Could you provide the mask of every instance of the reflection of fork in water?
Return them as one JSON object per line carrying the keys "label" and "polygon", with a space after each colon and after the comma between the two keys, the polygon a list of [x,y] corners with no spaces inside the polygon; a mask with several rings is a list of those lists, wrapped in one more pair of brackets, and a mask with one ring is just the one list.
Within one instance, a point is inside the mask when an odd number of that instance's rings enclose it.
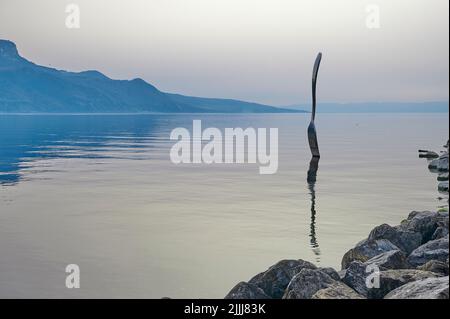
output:
{"label": "reflection of fork in water", "polygon": [[313,156],[311,159],[307,176],[307,180],[309,192],[311,196],[311,210],[310,237],[310,245],[314,254],[316,255],[316,262],[320,262],[320,256],[321,254],[319,245],[317,240],[316,231],[316,215],[315,200],[316,202],[315,186],[319,161],[320,157]]}
{"label": "reflection of fork in water", "polygon": [[320,154],[317,139],[317,134],[314,121],[315,121],[316,107],[316,90],[317,78],[322,55],[320,52],[316,58],[313,69],[312,80],[312,105],[311,120],[307,131],[309,144],[312,155],[307,176],[308,189],[311,196],[311,210],[310,237],[310,245],[316,257],[316,262],[320,262],[320,256],[321,254],[316,235],[316,218],[315,199],[316,201],[315,186]]}

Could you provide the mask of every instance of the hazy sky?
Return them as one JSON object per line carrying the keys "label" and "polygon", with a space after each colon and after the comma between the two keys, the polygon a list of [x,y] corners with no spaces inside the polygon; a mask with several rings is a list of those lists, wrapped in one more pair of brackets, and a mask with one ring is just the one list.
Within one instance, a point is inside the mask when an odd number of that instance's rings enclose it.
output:
{"label": "hazy sky", "polygon": [[[235,98],[278,105],[310,102],[310,86],[312,67],[317,52],[322,51],[324,55],[319,76],[319,100],[342,102],[379,101],[415,101],[448,100],[449,0],[188,0],[0,0],[0,38],[14,41],[22,55],[35,63],[73,71],[96,69],[115,79],[142,78],[164,91],[200,96]],[[70,2],[80,6],[80,29],[68,29],[65,25],[66,15],[65,8]],[[380,29],[369,29],[366,25],[366,6],[370,4],[377,4],[380,10]]]}

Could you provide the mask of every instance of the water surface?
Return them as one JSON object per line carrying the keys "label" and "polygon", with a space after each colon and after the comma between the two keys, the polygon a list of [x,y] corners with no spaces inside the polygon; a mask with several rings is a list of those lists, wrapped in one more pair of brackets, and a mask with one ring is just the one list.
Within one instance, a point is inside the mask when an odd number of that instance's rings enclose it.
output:
{"label": "water surface", "polygon": [[[309,114],[212,115],[179,115],[44,115],[26,116],[0,115],[0,297],[120,297],[159,298],[165,296],[177,298],[222,297],[239,281],[246,280],[283,258],[301,258],[338,269],[343,254],[377,225],[384,223],[398,224],[412,210],[433,210],[439,205],[436,176],[427,171],[426,160],[418,158],[417,149],[422,148],[440,150],[448,135],[448,114],[319,114],[316,124],[322,157],[314,180],[307,179],[311,159],[306,136]],[[201,119],[203,127],[279,127],[279,170],[275,175],[260,175],[257,164],[173,165],[169,159],[170,133],[174,127],[191,128],[193,119]],[[81,267],[81,289],[66,289],[64,268],[72,262]]]}

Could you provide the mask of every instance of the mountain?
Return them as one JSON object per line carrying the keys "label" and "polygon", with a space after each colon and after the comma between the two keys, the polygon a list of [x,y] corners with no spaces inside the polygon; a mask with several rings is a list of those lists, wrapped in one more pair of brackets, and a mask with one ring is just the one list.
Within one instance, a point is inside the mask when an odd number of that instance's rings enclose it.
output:
{"label": "mountain", "polygon": [[305,113],[306,111],[287,109],[276,108],[271,106],[263,105],[257,103],[245,102],[237,100],[229,99],[207,98],[202,98],[187,96],[176,94],[166,94],[175,102],[181,105],[184,105],[194,107],[194,106],[199,108],[205,112],[222,112],[220,110],[226,110],[232,113],[253,113],[257,112],[268,113],[292,112],[293,111]]}
{"label": "mountain", "polygon": [[97,71],[70,72],[37,65],[20,56],[16,46],[12,41],[0,40],[0,112],[7,113],[115,113],[156,112],[175,113],[180,112],[259,113],[300,112],[271,106],[234,100],[191,97],[161,92],[157,88],[141,79],[125,80],[114,80]]}
{"label": "mountain", "polygon": [[[448,101],[438,101],[436,102],[377,102],[355,103],[319,103],[317,107],[317,112],[320,113],[449,113],[449,105]],[[283,106],[285,108],[295,110],[308,110],[312,107],[308,104],[300,104],[298,105]]]}

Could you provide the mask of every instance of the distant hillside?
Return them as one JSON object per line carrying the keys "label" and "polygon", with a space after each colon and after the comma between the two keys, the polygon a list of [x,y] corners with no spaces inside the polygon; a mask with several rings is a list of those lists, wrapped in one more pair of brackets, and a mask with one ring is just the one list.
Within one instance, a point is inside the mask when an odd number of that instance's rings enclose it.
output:
{"label": "distant hillside", "polygon": [[141,79],[127,80],[113,80],[97,71],[69,72],[37,65],[20,56],[14,43],[6,40],[0,40],[0,112],[7,113],[28,113],[32,112],[57,113],[104,113],[163,112],[167,113],[188,112],[214,112],[235,113],[254,112],[252,113],[299,112],[295,110],[290,110],[264,105],[234,100],[191,97],[161,92],[157,88]]}
{"label": "distant hillside", "polygon": [[[206,112],[223,112],[223,110],[227,110],[227,112],[238,113],[244,112],[245,113],[255,113],[259,112],[268,113],[292,112],[293,110],[289,109],[275,108],[270,106],[230,99],[204,98],[193,97],[189,96],[185,96],[177,94],[171,94],[167,93],[171,100],[175,102],[180,105],[183,105],[189,107],[197,107]],[[294,110],[298,112],[304,112],[306,111]]]}
{"label": "distant hillside", "polygon": [[[449,105],[448,101],[440,101],[436,102],[407,103],[389,102],[381,102],[377,103],[373,102],[361,103],[318,103],[317,110],[318,113],[444,113],[449,112]],[[310,110],[311,106],[308,104],[300,104],[298,105],[285,106],[285,108],[296,110]]]}

